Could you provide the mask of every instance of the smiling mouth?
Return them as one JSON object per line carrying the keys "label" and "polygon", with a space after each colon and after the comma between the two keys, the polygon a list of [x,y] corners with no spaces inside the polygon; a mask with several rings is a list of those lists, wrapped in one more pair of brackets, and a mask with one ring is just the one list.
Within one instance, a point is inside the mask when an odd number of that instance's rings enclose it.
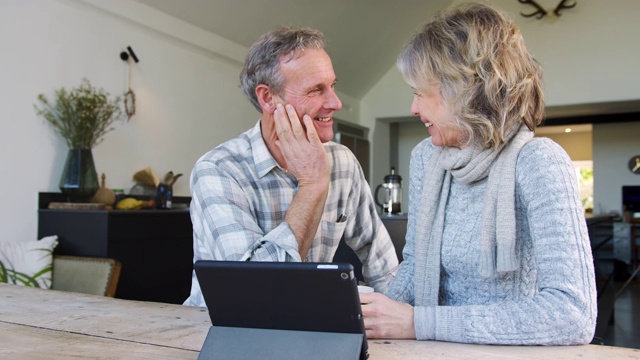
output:
{"label": "smiling mouth", "polygon": [[315,116],[314,121],[325,122],[329,122],[331,119],[331,117],[316,117]]}

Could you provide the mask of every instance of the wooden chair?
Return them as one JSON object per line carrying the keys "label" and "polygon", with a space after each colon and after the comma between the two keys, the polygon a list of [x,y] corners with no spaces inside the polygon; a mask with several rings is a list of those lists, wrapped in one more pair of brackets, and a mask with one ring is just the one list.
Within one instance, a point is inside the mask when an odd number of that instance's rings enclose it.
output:
{"label": "wooden chair", "polygon": [[53,260],[52,289],[113,297],[115,296],[121,268],[121,263],[117,260],[109,258],[103,258],[76,256],[58,255],[54,255]]}

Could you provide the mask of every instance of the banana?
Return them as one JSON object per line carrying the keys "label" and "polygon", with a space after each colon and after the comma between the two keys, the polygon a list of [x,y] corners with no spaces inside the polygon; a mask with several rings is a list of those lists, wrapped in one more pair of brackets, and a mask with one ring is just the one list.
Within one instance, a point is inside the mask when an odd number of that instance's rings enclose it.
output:
{"label": "banana", "polygon": [[116,209],[125,210],[132,210],[139,209],[146,203],[144,202],[146,201],[134,199],[136,198],[127,197],[119,201],[116,205]]}

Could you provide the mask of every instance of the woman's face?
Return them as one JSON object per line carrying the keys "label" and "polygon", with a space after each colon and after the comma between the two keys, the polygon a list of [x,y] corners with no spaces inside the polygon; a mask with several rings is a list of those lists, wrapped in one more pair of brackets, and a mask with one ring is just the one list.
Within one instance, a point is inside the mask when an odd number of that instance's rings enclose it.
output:
{"label": "woman's face", "polygon": [[415,89],[413,101],[411,107],[411,113],[420,116],[421,122],[425,124],[432,139],[432,143],[437,146],[444,146],[461,148],[462,138],[463,133],[457,124],[448,104],[441,98],[439,85],[431,84],[426,92],[419,92]]}

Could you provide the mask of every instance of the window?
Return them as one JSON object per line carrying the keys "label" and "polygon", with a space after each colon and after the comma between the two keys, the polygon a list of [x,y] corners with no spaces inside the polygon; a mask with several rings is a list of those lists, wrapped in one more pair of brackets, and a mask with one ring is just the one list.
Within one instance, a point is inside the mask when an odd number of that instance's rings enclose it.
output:
{"label": "window", "polygon": [[589,160],[590,161],[573,161],[575,171],[578,183],[582,205],[586,213],[592,213],[594,204],[593,201],[593,161]]}

